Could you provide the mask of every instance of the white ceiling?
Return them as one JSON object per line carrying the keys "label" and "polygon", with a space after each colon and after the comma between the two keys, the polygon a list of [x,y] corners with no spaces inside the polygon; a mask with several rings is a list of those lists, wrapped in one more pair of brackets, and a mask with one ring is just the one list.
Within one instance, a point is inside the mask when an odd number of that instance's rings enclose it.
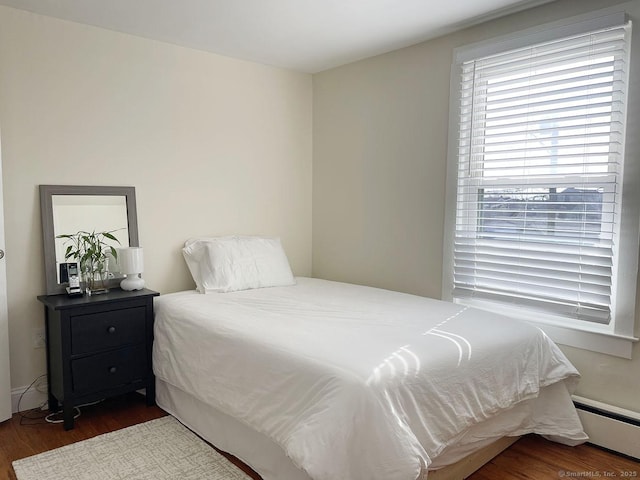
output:
{"label": "white ceiling", "polygon": [[548,2],[553,0],[0,0],[1,4],[41,14],[242,59],[310,73],[314,73],[347,63],[407,46],[489,19]]}

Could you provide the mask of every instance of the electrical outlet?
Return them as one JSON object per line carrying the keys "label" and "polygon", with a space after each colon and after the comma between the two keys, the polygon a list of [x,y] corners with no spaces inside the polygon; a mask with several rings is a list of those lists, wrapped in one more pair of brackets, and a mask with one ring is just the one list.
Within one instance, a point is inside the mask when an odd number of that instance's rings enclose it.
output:
{"label": "electrical outlet", "polygon": [[32,329],[32,341],[34,349],[45,348],[46,344],[46,340],[45,329],[41,327]]}

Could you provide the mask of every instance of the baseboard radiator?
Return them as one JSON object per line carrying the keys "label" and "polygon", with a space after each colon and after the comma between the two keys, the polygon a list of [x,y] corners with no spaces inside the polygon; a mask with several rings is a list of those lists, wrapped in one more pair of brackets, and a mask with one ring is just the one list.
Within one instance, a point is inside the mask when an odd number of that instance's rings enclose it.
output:
{"label": "baseboard radiator", "polygon": [[616,407],[600,402],[574,395],[573,400],[586,433],[589,437],[589,443],[635,458],[640,460],[640,413]]}

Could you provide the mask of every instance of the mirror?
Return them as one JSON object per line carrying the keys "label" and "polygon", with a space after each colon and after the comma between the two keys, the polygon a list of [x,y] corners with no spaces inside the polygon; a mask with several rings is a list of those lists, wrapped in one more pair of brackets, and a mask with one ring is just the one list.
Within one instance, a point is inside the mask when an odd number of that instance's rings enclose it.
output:
{"label": "mirror", "polygon": [[[120,243],[114,243],[115,247],[139,246],[138,239],[135,187],[83,186],[55,185],[40,185],[40,195],[43,235],[46,288],[48,295],[65,293],[66,282],[60,282],[60,264],[66,262],[64,256],[66,248],[65,240],[56,238],[60,234],[73,234],[81,230],[99,232],[111,230]],[[114,275],[108,281],[108,287],[118,286],[122,276]]]}

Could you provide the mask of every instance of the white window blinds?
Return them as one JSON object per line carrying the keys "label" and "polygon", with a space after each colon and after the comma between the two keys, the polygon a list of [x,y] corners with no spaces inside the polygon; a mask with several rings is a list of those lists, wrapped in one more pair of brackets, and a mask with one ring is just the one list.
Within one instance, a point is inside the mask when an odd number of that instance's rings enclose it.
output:
{"label": "white window blinds", "polygon": [[453,298],[470,297],[519,305],[566,317],[603,323],[610,322],[615,295],[615,262],[621,189],[628,53],[630,23],[462,62],[459,119],[457,203],[453,255]]}

